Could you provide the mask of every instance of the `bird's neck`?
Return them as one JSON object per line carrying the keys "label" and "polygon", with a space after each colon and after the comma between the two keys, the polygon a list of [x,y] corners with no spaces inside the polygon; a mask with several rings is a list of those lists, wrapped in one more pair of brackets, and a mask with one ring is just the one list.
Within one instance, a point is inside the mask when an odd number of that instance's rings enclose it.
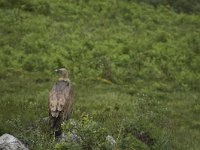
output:
{"label": "bird's neck", "polygon": [[61,77],[57,80],[60,81],[65,81],[69,82],[70,81],[69,78],[65,77]]}

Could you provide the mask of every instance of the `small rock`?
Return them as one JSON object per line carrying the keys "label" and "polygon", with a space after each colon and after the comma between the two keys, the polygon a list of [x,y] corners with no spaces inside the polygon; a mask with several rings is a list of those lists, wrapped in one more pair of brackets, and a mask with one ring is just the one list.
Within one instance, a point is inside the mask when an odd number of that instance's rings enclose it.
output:
{"label": "small rock", "polygon": [[80,143],[81,139],[78,135],[74,133],[70,133],[66,134],[62,133],[58,138],[57,136],[57,141],[62,142],[73,142]]}
{"label": "small rock", "polygon": [[13,136],[9,134],[3,134],[0,138],[0,150],[27,150],[29,149],[25,147],[18,139]]}
{"label": "small rock", "polygon": [[111,145],[115,145],[116,143],[115,139],[110,135],[109,134],[106,138],[106,139]]}

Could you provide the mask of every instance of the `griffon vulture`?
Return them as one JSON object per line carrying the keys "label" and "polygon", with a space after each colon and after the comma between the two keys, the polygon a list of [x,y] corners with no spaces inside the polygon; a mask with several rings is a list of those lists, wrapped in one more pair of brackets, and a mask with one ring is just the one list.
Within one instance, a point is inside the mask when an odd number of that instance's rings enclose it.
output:
{"label": "griffon vulture", "polygon": [[68,120],[69,119],[71,114],[74,101],[74,95],[72,86],[68,77],[68,73],[66,69],[65,68],[61,68],[61,69],[54,70],[59,74],[59,78],[58,80],[53,87],[49,94],[48,109],[49,107],[49,115],[51,127],[53,130],[55,137],[60,136],[62,132],[61,131],[61,125],[64,120]]}

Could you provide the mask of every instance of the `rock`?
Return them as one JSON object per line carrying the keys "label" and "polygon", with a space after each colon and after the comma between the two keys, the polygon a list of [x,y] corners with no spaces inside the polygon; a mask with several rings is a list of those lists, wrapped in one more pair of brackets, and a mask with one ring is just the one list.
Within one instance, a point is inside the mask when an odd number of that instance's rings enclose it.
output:
{"label": "rock", "polygon": [[0,150],[27,150],[29,149],[25,147],[18,139],[13,136],[9,134],[3,134],[0,138]]}
{"label": "rock", "polygon": [[45,117],[40,120],[41,121],[47,123],[49,122],[49,117]]}
{"label": "rock", "polygon": [[76,133],[70,133],[66,134],[62,133],[61,136],[57,137],[56,141],[57,140],[59,142],[73,142],[80,143],[81,139]]}
{"label": "rock", "polygon": [[107,142],[108,142],[112,145],[115,145],[116,143],[115,139],[111,136],[109,134],[106,138]]}

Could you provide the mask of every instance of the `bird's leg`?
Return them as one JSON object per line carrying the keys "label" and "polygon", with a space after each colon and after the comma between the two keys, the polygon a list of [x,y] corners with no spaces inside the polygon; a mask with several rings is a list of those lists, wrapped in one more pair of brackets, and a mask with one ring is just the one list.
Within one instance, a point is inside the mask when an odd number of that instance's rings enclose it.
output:
{"label": "bird's leg", "polygon": [[54,130],[53,133],[53,141],[54,143],[56,139],[55,134],[56,134]]}

